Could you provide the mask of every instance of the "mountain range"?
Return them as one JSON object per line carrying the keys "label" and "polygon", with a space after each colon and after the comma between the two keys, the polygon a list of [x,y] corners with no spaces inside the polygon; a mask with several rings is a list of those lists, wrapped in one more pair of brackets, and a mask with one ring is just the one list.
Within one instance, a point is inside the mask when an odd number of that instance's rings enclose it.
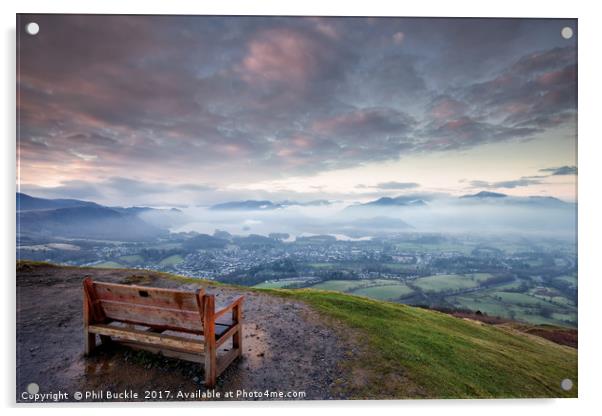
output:
{"label": "mountain range", "polygon": [[143,207],[122,208],[118,207],[107,207],[91,202],[72,199],[50,199],[38,198],[18,192],[16,196],[17,208],[17,228],[19,235],[35,234],[39,236],[94,239],[124,241],[136,241],[152,239],[167,234],[167,230],[158,227],[145,221],[139,217],[139,213],[154,209]]}

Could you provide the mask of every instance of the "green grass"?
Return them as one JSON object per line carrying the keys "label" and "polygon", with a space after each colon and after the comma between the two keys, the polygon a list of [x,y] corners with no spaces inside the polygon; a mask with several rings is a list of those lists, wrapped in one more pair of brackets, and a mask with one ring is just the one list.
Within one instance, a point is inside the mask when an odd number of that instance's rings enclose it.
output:
{"label": "green grass", "polygon": [[547,304],[547,302],[532,296],[523,293],[509,292],[504,292],[496,291],[491,293],[494,297],[501,298],[502,302],[520,305],[531,306]]}
{"label": "green grass", "polygon": [[172,255],[168,257],[167,257],[160,261],[159,265],[165,267],[172,267],[184,261],[184,259],[181,255],[177,254],[176,255]]}
{"label": "green grass", "polygon": [[317,284],[311,287],[315,289],[328,290],[346,292],[358,288],[365,286],[366,282],[361,280],[329,280]]}
{"label": "green grass", "polygon": [[[522,293],[505,292],[496,289],[475,293],[447,297],[445,298],[456,307],[462,309],[478,310],[490,316],[497,316],[527,322],[534,324],[549,324],[565,326],[576,326],[576,306],[566,303],[570,302],[564,298],[559,298],[558,303],[552,303],[541,297],[537,297]],[[538,313],[538,309],[541,305],[554,311],[551,317],[547,318]],[[564,303],[559,300],[564,300]]]}
{"label": "green grass", "polygon": [[558,280],[566,282],[575,287],[577,286],[577,277],[575,276],[559,276],[561,277],[557,277],[553,280]]}
{"label": "green grass", "polygon": [[[299,290],[273,290],[269,292],[305,301],[324,314],[359,332],[370,349],[368,362],[354,364],[364,366],[375,374],[375,383],[358,393],[360,398],[378,397],[384,390],[393,397],[467,398],[554,397],[576,397],[577,387],[577,351],[569,347],[561,346],[540,338],[527,336],[514,331],[455,318],[438,312],[338,293],[303,289]],[[569,377],[576,385],[571,392],[565,392],[560,387],[560,381]],[[388,377],[392,373],[405,375],[397,378]],[[389,380],[386,384],[380,381]]]}
{"label": "green grass", "polygon": [[497,300],[487,296],[480,296],[476,298],[470,295],[463,295],[461,296],[448,297],[447,299],[453,303],[457,308],[464,309],[468,309],[474,311],[480,311],[491,316],[510,317],[511,308]]}
{"label": "green grass", "polygon": [[121,264],[113,261],[106,261],[104,262],[98,263],[94,265],[93,266],[93,267],[98,268],[122,268],[125,266]]}
{"label": "green grass", "polygon": [[119,257],[119,260],[124,262],[128,264],[134,264],[143,262],[144,258],[140,255],[127,255],[129,256],[125,256]]}
{"label": "green grass", "polygon": [[484,273],[475,273],[477,274],[463,275],[436,275],[415,279],[414,284],[426,292],[438,292],[452,290],[473,288],[479,286],[480,282],[487,280],[491,275]]}
{"label": "green grass", "polygon": [[263,289],[267,289],[282,288],[288,286],[292,284],[301,284],[307,281],[304,279],[286,279],[288,280],[268,281],[264,282],[256,285],[252,287]]}
{"label": "green grass", "polygon": [[413,293],[413,290],[403,283],[393,284],[379,286],[375,286],[354,290],[353,293],[355,295],[359,295],[381,300],[393,300],[406,295]]}

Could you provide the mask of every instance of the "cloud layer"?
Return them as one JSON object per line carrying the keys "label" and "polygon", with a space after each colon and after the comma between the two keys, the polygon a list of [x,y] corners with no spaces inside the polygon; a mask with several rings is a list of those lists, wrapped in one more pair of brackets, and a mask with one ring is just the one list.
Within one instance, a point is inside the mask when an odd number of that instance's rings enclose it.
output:
{"label": "cloud layer", "polygon": [[[27,184],[62,183],[66,193],[85,193],[86,183],[97,181],[134,192],[153,192],[157,185],[220,187],[235,182],[282,178],[399,159],[408,155],[469,149],[485,144],[524,140],[574,122],[576,114],[576,40],[562,40],[557,30],[573,21],[543,20],[314,18],[42,15],[20,17],[20,26],[33,18],[42,28],[39,36],[20,36],[18,88],[19,142],[22,182]],[[389,182],[375,186],[382,189],[408,189],[417,184]],[[526,180],[505,183],[506,187],[524,186]]]}

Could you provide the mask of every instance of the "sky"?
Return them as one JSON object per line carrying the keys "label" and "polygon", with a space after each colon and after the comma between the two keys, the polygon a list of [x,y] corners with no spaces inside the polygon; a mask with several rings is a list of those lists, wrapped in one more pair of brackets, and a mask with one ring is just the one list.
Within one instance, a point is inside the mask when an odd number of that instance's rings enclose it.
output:
{"label": "sky", "polygon": [[[18,28],[17,108],[18,112],[17,189],[36,196],[86,199],[111,205],[204,205],[241,199],[367,201],[378,197],[406,195],[452,197],[484,191],[500,192],[515,196],[540,195],[576,200],[577,20],[523,19],[359,18],[170,16],[19,15]],[[38,23],[41,31],[34,37],[25,33],[24,26],[32,20]],[[572,27],[574,34],[569,40],[560,35],[563,27]]]}

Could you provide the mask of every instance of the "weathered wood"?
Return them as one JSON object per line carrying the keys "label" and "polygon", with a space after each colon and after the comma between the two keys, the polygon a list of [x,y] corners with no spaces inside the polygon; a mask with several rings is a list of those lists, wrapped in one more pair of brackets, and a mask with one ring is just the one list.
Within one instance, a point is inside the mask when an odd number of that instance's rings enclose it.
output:
{"label": "weathered wood", "polygon": [[218,376],[236,359],[240,356],[240,352],[239,349],[232,349],[219,358],[217,368],[217,376]]}
{"label": "weathered wood", "polygon": [[215,325],[215,331],[216,339],[218,339],[222,337],[234,324],[232,323],[222,323],[216,322]]}
{"label": "weathered wood", "polygon": [[92,318],[91,305],[91,301],[88,294],[87,288],[88,282],[92,280],[88,277],[84,279],[83,286],[83,321],[84,343],[84,353],[86,356],[91,354],[94,350],[96,345],[96,335],[89,332],[89,326]]}
{"label": "weathered wood", "polygon": [[[142,349],[172,357],[203,364],[205,371],[205,383],[207,387],[214,387],[218,376],[233,360],[242,355],[242,312],[243,296],[216,313],[214,296],[205,294],[203,289],[199,289],[195,292],[186,292],[177,290],[94,282],[88,277],[84,281],[84,333],[86,354],[91,353],[96,344],[96,336],[99,335],[103,343],[115,342],[133,348]],[[217,348],[232,337],[233,348],[218,359]],[[162,333],[167,330],[182,333],[190,333],[203,336],[203,340]],[[223,316],[231,310],[232,323],[226,323],[224,318],[218,324],[215,318]],[[117,322],[126,325],[118,327],[111,322]],[[141,329],[136,329],[134,325],[145,326]]]}
{"label": "weathered wood", "polygon": [[236,323],[237,331],[232,335],[233,348],[238,350],[238,357],[242,356],[243,341],[242,334],[242,324],[243,326],[242,317],[242,309],[243,303],[242,299],[234,306],[232,310],[232,320]]}
{"label": "weathered wood", "polygon": [[86,297],[89,303],[90,317],[90,322],[103,322],[106,318],[103,310],[99,304],[94,285],[94,283],[90,277],[86,277],[83,282],[83,289],[87,296]]}
{"label": "weathered wood", "polygon": [[154,288],[141,286],[132,286],[117,284],[111,284],[99,282],[95,282],[94,286],[98,299],[105,300],[123,302],[133,304],[142,305],[187,311],[198,313],[198,308],[194,292],[179,291],[171,289]]}
{"label": "weathered wood", "polygon": [[142,343],[134,341],[120,341],[119,344],[132,349],[145,351],[156,354],[160,354],[166,357],[178,359],[199,364],[204,364],[204,354],[194,353],[183,351],[176,350],[169,348],[165,348],[154,345]]}
{"label": "weathered wood", "polygon": [[240,305],[241,305],[244,300],[244,296],[243,298],[242,296],[237,298],[231,303],[225,307],[224,307],[218,311],[216,311],[214,315],[216,320],[227,313],[227,312],[232,310]]}
{"label": "weathered wood", "polygon": [[102,299],[100,303],[107,318],[115,320],[137,324],[168,328],[176,330],[180,330],[184,329],[194,333],[203,333],[203,327],[198,310],[194,312],[168,308],[156,307],[148,305],[135,304]]}
{"label": "weathered wood", "polygon": [[215,334],[215,297],[212,295],[207,295],[202,297],[203,311],[203,324],[205,348],[205,385],[210,388],[215,386],[217,375],[217,352]]}
{"label": "weathered wood", "polygon": [[218,348],[223,344],[230,338],[235,334],[240,331],[240,327],[237,323],[235,325],[229,328],[221,337],[217,338],[216,345],[217,349]]}
{"label": "weathered wood", "polygon": [[105,324],[89,325],[89,332],[113,337],[120,339],[131,341],[135,341],[165,347],[198,353],[204,352],[204,345],[202,341],[188,338],[170,335],[153,333],[145,330],[138,330],[121,327],[117,327]]}

